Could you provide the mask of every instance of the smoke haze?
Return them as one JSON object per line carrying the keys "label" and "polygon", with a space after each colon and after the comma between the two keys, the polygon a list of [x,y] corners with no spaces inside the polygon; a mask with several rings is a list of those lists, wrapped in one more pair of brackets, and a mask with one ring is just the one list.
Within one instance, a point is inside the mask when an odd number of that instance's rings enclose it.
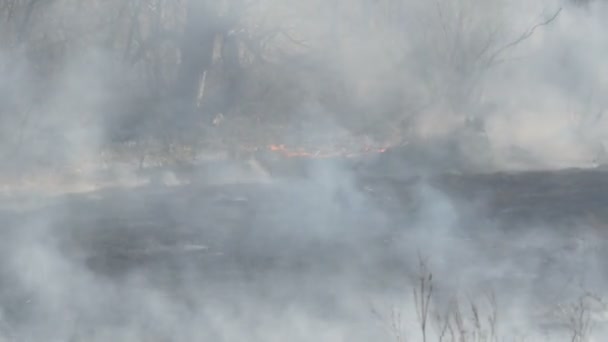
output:
{"label": "smoke haze", "polygon": [[[0,5],[0,218],[0,339],[8,341],[569,341],[601,341],[606,332],[605,211],[608,189],[604,172],[608,128],[604,115],[608,76],[608,4],[602,1],[404,0],[245,1],[170,0],[72,1],[4,0]],[[421,280],[432,282],[427,328],[421,328],[421,300],[430,288]]]}

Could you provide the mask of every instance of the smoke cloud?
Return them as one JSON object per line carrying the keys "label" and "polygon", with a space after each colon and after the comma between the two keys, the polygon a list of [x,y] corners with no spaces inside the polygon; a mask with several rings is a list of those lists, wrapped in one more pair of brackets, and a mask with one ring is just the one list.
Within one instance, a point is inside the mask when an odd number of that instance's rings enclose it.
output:
{"label": "smoke cloud", "polygon": [[287,341],[436,341],[446,341],[551,340],[600,341],[605,334],[606,308],[604,174],[608,126],[604,117],[608,44],[604,38],[608,5],[601,1],[405,0],[357,1],[200,0],[56,1],[8,0],[0,5],[0,223],[0,339],[8,341]]}

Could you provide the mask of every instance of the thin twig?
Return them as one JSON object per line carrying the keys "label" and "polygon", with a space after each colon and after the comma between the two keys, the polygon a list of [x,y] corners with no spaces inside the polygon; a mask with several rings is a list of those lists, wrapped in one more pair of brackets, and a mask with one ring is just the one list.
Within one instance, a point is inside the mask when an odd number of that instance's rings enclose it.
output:
{"label": "thin twig", "polygon": [[533,26],[523,33],[518,38],[496,50],[488,59],[487,65],[491,65],[498,56],[503,53],[507,50],[521,43],[531,37],[535,33],[536,29],[540,28],[540,27],[548,25],[554,21],[558,17],[562,10],[561,6],[551,17],[544,21]]}

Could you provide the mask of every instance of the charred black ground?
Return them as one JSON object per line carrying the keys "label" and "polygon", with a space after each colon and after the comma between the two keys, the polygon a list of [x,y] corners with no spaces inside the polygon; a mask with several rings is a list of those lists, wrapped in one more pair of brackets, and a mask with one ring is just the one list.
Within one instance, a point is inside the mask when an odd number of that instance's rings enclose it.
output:
{"label": "charred black ground", "polygon": [[[608,174],[599,170],[581,170],[480,174],[438,174],[431,176],[398,178],[361,171],[370,164],[369,160],[348,182],[333,187],[323,183],[322,178],[298,176],[276,178],[270,183],[213,184],[197,183],[179,186],[150,185],[132,189],[110,188],[89,193],[37,199],[29,210],[3,209],[2,290],[0,297],[7,333],[13,336],[37,336],[27,328],[54,310],[46,295],[27,282],[27,270],[15,270],[15,249],[26,249],[25,259],[32,248],[40,248],[37,241],[45,242],[42,248],[60,261],[60,271],[65,271],[66,298],[96,297],[96,291],[104,291],[112,307],[73,306],[70,318],[79,320],[71,333],[77,341],[98,336],[97,329],[119,329],[140,310],[132,292],[141,288],[162,296],[173,307],[202,319],[195,335],[219,338],[224,332],[201,314],[201,305],[219,306],[219,310],[242,329],[250,329],[257,315],[247,303],[264,303],[264,309],[280,315],[296,311],[299,315],[321,317],[336,326],[355,324],[340,335],[363,341],[381,336],[372,314],[373,298],[390,294],[397,298],[407,298],[409,277],[416,274],[416,256],[425,255],[435,266],[439,297],[465,289],[471,293],[492,289],[506,298],[504,304],[525,294],[530,307],[549,307],[572,293],[572,284],[582,281],[593,290],[604,281],[604,274],[585,275],[586,263],[596,259],[602,269],[607,218],[604,205],[608,202]],[[174,341],[174,329],[193,329],[190,321],[174,321],[169,327],[156,327],[148,338]],[[315,166],[339,171],[346,163],[340,160],[314,161]],[[576,258],[589,250],[575,247],[579,239],[589,239],[594,246],[589,257]],[[96,288],[88,289],[70,272],[95,280]],[[349,312],[352,298],[359,299],[358,313]],[[318,336],[313,331],[302,336]]]}

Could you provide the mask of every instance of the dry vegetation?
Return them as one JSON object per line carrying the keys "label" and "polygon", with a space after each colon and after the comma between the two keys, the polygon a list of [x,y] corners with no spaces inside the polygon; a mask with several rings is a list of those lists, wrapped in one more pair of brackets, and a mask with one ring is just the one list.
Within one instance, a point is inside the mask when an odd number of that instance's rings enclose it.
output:
{"label": "dry vegetation", "polygon": [[[511,325],[507,322],[502,322],[497,300],[493,291],[479,294],[470,294],[465,300],[459,295],[449,296],[449,300],[440,301],[436,297],[436,286],[434,276],[425,259],[419,256],[418,273],[412,280],[412,299],[414,303],[411,307],[415,312],[416,325],[406,321],[410,315],[401,308],[395,306],[386,314],[375,308],[372,311],[377,320],[384,326],[392,341],[399,342],[413,341],[460,342],[492,342],[507,341],[518,342],[544,340],[548,341],[552,340],[578,342],[587,342],[594,341],[594,329],[598,323],[603,321],[608,305],[603,298],[595,294],[585,291],[571,301],[550,306],[535,317],[535,321],[527,322],[524,328],[530,331],[519,331],[522,327]],[[560,334],[557,340],[555,333]]]}
{"label": "dry vegetation", "polygon": [[[221,149],[275,143],[298,134],[305,136],[311,132],[304,124],[320,121],[344,128],[355,137],[367,136],[373,139],[406,141],[416,138],[415,127],[439,112],[451,114],[446,122],[456,121],[463,131],[483,131],[483,116],[491,113],[479,96],[486,71],[500,63],[505,54],[557,18],[559,10],[536,24],[513,33],[501,27],[501,0],[486,2],[468,0],[455,3],[443,0],[428,8],[407,0],[314,2],[259,0],[128,0],[124,1],[30,0],[6,0],[0,6],[0,97],[0,124],[4,159],[25,168],[48,168],[121,152],[107,152],[129,144],[142,147],[133,159],[138,160],[160,143],[171,154],[177,145],[190,149]],[[474,143],[483,145],[483,137]]]}

